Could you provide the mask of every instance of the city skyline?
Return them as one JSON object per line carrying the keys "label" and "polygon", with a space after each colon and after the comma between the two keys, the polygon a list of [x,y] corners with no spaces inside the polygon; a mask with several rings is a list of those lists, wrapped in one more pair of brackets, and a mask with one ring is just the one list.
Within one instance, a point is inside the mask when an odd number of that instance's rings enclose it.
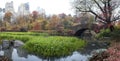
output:
{"label": "city skyline", "polygon": [[1,2],[0,8],[5,8],[5,6],[6,2],[10,2],[13,1],[13,5],[16,13],[18,11],[18,7],[23,3],[25,3],[29,2],[30,8],[30,12],[34,11],[35,9],[36,11],[39,6],[41,9],[45,9],[45,11],[47,15],[58,14],[63,13],[68,14],[72,14],[73,16],[74,12],[72,9],[70,2],[70,0],[49,0],[51,1],[47,0],[42,1],[44,0],[35,0],[37,1],[29,0],[24,0],[26,1],[20,0],[19,2],[16,0],[1,0],[2,4]]}

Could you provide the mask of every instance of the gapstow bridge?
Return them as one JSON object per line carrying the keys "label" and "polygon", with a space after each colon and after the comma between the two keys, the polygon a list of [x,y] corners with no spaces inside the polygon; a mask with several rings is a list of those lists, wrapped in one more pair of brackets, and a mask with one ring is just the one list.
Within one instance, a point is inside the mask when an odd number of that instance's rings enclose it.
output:
{"label": "gapstow bridge", "polygon": [[74,36],[81,37],[90,37],[90,38],[95,36],[97,32],[96,30],[100,31],[99,30],[101,29],[98,29],[96,24],[92,24],[89,28],[87,24],[83,24],[79,25],[81,24],[74,26],[73,25],[72,30],[74,30],[75,31]]}

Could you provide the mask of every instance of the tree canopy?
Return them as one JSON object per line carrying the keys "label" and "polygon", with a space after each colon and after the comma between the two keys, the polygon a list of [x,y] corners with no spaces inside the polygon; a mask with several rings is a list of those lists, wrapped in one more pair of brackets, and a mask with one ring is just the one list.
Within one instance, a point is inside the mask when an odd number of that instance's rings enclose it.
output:
{"label": "tree canopy", "polygon": [[101,22],[108,25],[108,28],[110,28],[109,24],[113,23],[112,22],[120,19],[120,8],[119,10],[120,6],[120,0],[74,0],[74,1],[73,5],[77,12],[89,12],[93,14],[94,16],[95,14],[95,19],[97,19],[97,21]]}

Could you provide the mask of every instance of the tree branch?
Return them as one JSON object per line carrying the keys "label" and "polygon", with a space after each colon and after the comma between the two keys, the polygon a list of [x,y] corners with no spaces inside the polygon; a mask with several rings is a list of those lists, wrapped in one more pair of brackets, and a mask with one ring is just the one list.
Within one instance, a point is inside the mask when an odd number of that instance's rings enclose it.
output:
{"label": "tree branch", "polygon": [[96,0],[94,0],[94,1],[100,9],[102,12],[103,14],[105,12],[100,5]]}
{"label": "tree branch", "polygon": [[80,8],[76,7],[76,9],[77,9],[81,12],[90,12],[90,10],[81,10]]}
{"label": "tree branch", "polygon": [[93,11],[92,11],[90,7],[87,7],[90,9],[85,11],[80,9],[81,8],[76,7],[76,9],[77,9],[81,12],[89,12],[95,15],[95,17],[101,19],[102,22],[105,22],[105,19],[104,19],[97,14]]}
{"label": "tree branch", "polygon": [[104,2],[104,9],[105,13],[103,13],[104,17],[105,17],[105,21],[108,22],[108,10],[107,6],[108,8],[107,3],[109,2]]}
{"label": "tree branch", "polygon": [[112,8],[110,2],[112,0],[108,0],[108,9],[107,9],[109,13],[108,12],[109,17],[108,15],[108,21],[110,21],[112,16]]}
{"label": "tree branch", "polygon": [[120,19],[120,15],[116,17],[114,17],[112,21],[115,21]]}
{"label": "tree branch", "polygon": [[98,16],[96,17],[104,21],[106,19],[104,19],[97,14],[91,10],[89,11],[96,16]]}

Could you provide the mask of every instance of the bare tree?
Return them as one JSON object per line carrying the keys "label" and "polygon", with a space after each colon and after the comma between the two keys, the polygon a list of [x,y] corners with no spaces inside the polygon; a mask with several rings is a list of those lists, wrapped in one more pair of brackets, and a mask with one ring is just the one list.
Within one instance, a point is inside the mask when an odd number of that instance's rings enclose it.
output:
{"label": "bare tree", "polygon": [[120,6],[120,0],[74,0],[73,4],[75,5],[73,5],[76,10],[76,11],[81,12],[89,12],[93,14],[94,16],[95,14],[95,19],[100,19],[96,21],[98,21],[104,23],[107,27],[108,28],[109,28],[112,32],[114,28],[112,24],[114,20],[115,21],[120,19],[120,8],[119,10]]}

